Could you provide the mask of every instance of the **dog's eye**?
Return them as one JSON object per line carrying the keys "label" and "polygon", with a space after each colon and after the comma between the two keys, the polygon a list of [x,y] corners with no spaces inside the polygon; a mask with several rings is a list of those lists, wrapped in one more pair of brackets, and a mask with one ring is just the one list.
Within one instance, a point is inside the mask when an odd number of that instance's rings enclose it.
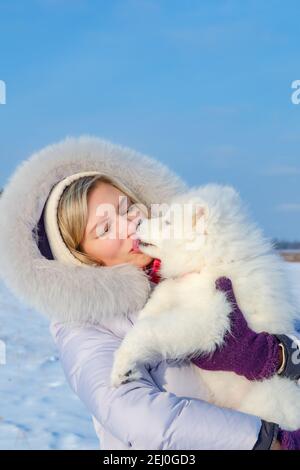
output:
{"label": "dog's eye", "polygon": [[169,220],[165,220],[165,224],[167,225],[171,225],[171,222]]}

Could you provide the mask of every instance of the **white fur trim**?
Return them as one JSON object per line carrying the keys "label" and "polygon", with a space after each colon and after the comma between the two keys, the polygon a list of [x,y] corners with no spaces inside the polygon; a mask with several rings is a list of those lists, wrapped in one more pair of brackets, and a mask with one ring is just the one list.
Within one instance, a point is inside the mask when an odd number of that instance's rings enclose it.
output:
{"label": "white fur trim", "polygon": [[65,178],[55,185],[51,191],[45,207],[44,220],[45,228],[50,247],[54,258],[66,264],[81,266],[85,266],[85,264],[75,257],[70,251],[64,242],[58,225],[57,212],[59,201],[65,189],[71,184],[78,179],[85,176],[93,176],[99,174],[98,172],[79,172]]}
{"label": "white fur trim", "polygon": [[12,292],[27,304],[54,319],[61,321],[82,323],[101,323],[116,316],[124,315],[142,308],[148,297],[150,288],[148,279],[142,270],[127,264],[110,267],[68,266],[56,260],[48,260],[42,256],[32,235],[32,231],[40,217],[43,207],[52,187],[59,181],[72,174],[88,170],[98,172],[119,180],[146,204],[168,202],[175,194],[186,190],[184,183],[163,165],[157,161],[131,150],[97,138],[85,136],[78,138],[70,138],[45,148],[33,155],[19,166],[8,182],[0,199],[1,226],[0,231],[0,275]]}

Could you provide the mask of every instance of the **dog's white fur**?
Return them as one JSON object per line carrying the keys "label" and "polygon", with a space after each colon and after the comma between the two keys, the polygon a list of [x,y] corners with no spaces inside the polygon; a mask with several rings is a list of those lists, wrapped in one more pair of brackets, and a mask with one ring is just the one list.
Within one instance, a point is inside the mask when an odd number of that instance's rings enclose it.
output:
{"label": "dog's white fur", "polygon": [[[153,244],[142,248],[144,252],[161,260],[161,274],[164,279],[155,289],[150,299],[140,313],[135,325],[125,338],[116,354],[111,379],[114,387],[127,380],[133,380],[140,377],[138,365],[145,363],[150,364],[160,358],[183,358],[196,356],[201,352],[210,352],[223,343],[224,335],[230,327],[229,315],[231,308],[224,293],[215,289],[215,280],[222,276],[230,277],[238,303],[250,327],[257,332],[265,331],[275,334],[293,334],[297,314],[287,287],[282,262],[256,225],[249,221],[238,194],[233,188],[227,186],[207,185],[178,196],[173,200],[169,211],[161,217],[145,220],[139,228],[138,236],[144,242]],[[252,382],[231,372],[214,372],[197,369],[208,389],[212,402],[220,406],[228,407],[259,416],[268,421],[275,422],[285,429],[292,430],[300,428],[300,387],[290,380],[276,376],[268,380]],[[172,237],[165,237],[167,224],[174,208],[188,204],[195,208],[193,230],[176,239],[172,234],[178,219],[168,225]],[[179,224],[185,222],[182,218]]]}

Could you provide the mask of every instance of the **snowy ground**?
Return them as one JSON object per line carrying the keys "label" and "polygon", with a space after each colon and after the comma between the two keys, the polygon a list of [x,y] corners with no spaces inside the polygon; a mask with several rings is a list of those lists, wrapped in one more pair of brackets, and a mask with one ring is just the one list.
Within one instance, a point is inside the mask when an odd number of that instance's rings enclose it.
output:
{"label": "snowy ground", "polygon": [[[48,329],[48,321],[35,311],[23,307],[0,283],[0,339],[6,343],[6,365],[0,365],[0,449],[98,449],[98,443],[89,414],[67,384],[60,366],[56,350]],[[300,307],[300,263],[287,263],[287,270],[291,280],[294,292]]]}
{"label": "snowy ground", "polygon": [[0,365],[0,449],[99,449],[99,442],[96,437],[90,416],[79,400],[69,387],[64,377],[53,341],[48,328],[48,321],[41,315],[32,310],[25,308],[10,294],[0,281],[0,339],[6,343],[6,365]]}

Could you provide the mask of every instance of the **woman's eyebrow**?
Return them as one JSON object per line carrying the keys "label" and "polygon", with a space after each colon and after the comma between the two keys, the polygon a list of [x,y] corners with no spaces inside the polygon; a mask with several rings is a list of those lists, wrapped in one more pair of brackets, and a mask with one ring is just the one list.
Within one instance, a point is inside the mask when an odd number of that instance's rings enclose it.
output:
{"label": "woman's eyebrow", "polygon": [[[107,214],[100,218],[102,219],[100,221],[98,220],[88,233],[88,235],[91,235],[99,223],[101,223],[107,218]],[[119,201],[117,209],[117,210],[119,214],[120,206],[124,204],[123,200],[124,202],[125,198],[128,202],[128,197],[123,196],[119,198]]]}

